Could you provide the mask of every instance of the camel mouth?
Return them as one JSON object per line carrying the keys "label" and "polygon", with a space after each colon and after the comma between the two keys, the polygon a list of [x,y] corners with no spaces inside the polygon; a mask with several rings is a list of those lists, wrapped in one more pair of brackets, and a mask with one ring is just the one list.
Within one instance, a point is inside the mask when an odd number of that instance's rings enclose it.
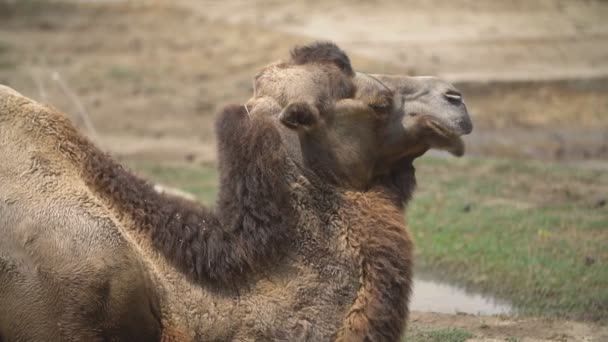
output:
{"label": "camel mouth", "polygon": [[426,119],[423,126],[425,130],[424,139],[431,148],[434,148],[447,151],[453,155],[459,157],[463,156],[465,152],[465,144],[461,137],[461,135],[467,134],[460,129],[444,122],[436,117],[426,117]]}

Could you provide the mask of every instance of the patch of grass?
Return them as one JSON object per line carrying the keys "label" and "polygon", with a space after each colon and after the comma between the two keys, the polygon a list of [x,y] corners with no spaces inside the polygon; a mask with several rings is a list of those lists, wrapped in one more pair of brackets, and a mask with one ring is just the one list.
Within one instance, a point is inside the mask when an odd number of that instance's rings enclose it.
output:
{"label": "patch of grass", "polygon": [[[425,157],[416,162],[419,187],[407,213],[410,230],[415,238],[417,261],[420,268],[442,275],[449,281],[511,301],[524,314],[601,321],[608,321],[608,204],[602,203],[608,196],[608,173],[528,161],[466,159],[442,159]],[[196,194],[204,203],[211,204],[216,194],[216,172],[212,169],[189,169],[148,165],[136,165],[136,169],[167,185],[178,187]]]}
{"label": "patch of grass", "polygon": [[414,342],[463,342],[475,336],[469,332],[460,329],[454,328],[446,328],[444,329],[432,330],[412,331],[407,333],[403,341]]}
{"label": "patch of grass", "polygon": [[0,40],[0,56],[4,54],[6,54],[10,51],[12,47],[10,43]]}
{"label": "patch of grass", "polygon": [[136,162],[127,165],[138,173],[158,183],[168,186],[176,187],[189,192],[197,196],[204,204],[209,206],[213,205],[217,194],[217,174],[214,168],[195,168],[172,166],[165,166],[148,163]]}
{"label": "patch of grass", "polygon": [[5,17],[27,17],[42,16],[46,14],[50,11],[64,11],[72,8],[74,6],[65,1],[31,0],[0,0],[0,18]]}
{"label": "patch of grass", "polygon": [[17,65],[14,61],[0,58],[0,70],[5,69],[13,69],[17,67]]}
{"label": "patch of grass", "polygon": [[7,69],[16,67],[16,64],[12,58],[11,59],[10,53],[13,48],[13,47],[10,43],[0,40],[0,69]]}
{"label": "patch of grass", "polygon": [[116,81],[137,82],[141,80],[142,74],[139,70],[137,70],[135,66],[127,65],[120,65],[112,65],[108,70],[108,77]]}
{"label": "patch of grass", "polygon": [[607,321],[608,317],[608,253],[608,207],[601,204],[608,194],[608,172],[593,171],[542,163],[505,160],[445,160],[424,158],[417,163],[419,189],[408,211],[409,226],[414,235],[418,260],[421,268],[438,271],[448,280],[510,300],[524,314]]}

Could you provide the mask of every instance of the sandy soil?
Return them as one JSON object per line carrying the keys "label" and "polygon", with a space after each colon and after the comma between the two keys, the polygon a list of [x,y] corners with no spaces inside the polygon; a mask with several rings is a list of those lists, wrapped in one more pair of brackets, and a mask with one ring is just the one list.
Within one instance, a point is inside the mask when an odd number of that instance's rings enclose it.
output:
{"label": "sandy soil", "polygon": [[[81,104],[93,121],[99,145],[122,158],[203,164],[214,163],[213,115],[223,104],[244,102],[251,94],[251,78],[260,66],[285,56],[291,46],[320,38],[334,40],[351,52],[353,63],[359,70],[381,73],[436,74],[450,79],[463,89],[476,126],[476,133],[468,139],[470,152],[479,155],[542,158],[576,161],[593,160],[604,168],[608,159],[608,21],[608,1],[509,1],[481,2],[469,0],[437,1],[404,1],[392,0],[343,2],[335,0],[303,2],[255,1],[93,1],[73,1],[66,3],[0,0],[0,81],[33,98],[60,108],[87,130],[78,113]],[[413,313],[413,329],[459,326],[481,338],[570,341],[608,340],[606,329],[583,323],[425,313]],[[76,94],[78,101],[70,98],[69,91]],[[62,90],[62,82],[70,91]]]}

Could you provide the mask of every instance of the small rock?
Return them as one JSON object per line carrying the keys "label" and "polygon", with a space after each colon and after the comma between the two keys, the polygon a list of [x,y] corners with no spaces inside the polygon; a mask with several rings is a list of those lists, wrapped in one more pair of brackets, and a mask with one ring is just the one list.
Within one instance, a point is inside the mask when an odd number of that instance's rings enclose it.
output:
{"label": "small rock", "polygon": [[586,256],[584,262],[586,266],[590,266],[594,264],[596,260],[595,259],[594,257],[590,256]]}

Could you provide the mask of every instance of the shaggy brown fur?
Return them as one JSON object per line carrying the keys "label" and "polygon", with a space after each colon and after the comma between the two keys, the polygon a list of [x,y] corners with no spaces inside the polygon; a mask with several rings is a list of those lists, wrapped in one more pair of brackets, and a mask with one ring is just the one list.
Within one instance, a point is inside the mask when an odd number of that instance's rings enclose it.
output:
{"label": "shaggy brown fur", "polygon": [[317,42],[312,44],[304,46],[299,46],[294,48],[291,53],[291,58],[294,64],[301,65],[301,64],[318,63],[329,63],[334,64],[341,70],[349,76],[354,76],[354,72],[351,65],[349,57],[332,42]]}
{"label": "shaggy brown fur", "polygon": [[[93,148],[87,151],[85,176],[92,177],[87,183],[118,206],[118,211],[131,216],[139,229],[147,228],[154,246],[187,275],[204,284],[211,280],[230,286],[237,280],[257,269],[284,248],[292,245],[288,240],[288,234],[299,234],[289,225],[299,220],[292,211],[289,182],[298,171],[289,161],[277,130],[268,118],[247,119],[245,107],[229,107],[220,115],[217,126],[219,144],[222,155],[219,166],[222,173],[218,211],[230,224],[225,228],[220,224],[222,220],[203,208],[177,199],[156,194],[150,185],[126,171],[108,157]],[[322,202],[332,201],[340,207],[338,215],[349,220],[345,238],[362,268],[359,272],[362,282],[354,303],[345,315],[342,326],[336,336],[337,341],[396,341],[403,331],[411,282],[412,244],[403,224],[401,208],[393,203],[402,201],[401,193],[387,187],[379,186],[371,192],[345,192],[318,182],[321,188],[311,190],[323,195]],[[301,244],[295,248],[311,260],[328,262],[314,254],[324,250],[322,246]],[[401,185],[400,190],[411,194],[414,181]],[[316,205],[315,214],[323,218],[332,215]],[[413,173],[406,172],[409,180],[413,180]],[[326,252],[326,257],[331,257],[331,252]],[[318,268],[319,273],[324,273],[323,268]],[[259,151],[272,152],[267,155]],[[305,236],[300,241],[310,239]]]}
{"label": "shaggy brown fur", "polygon": [[243,120],[247,115],[244,105],[225,108],[216,125],[219,154],[220,193],[216,212],[192,203],[165,196],[159,196],[150,184],[125,170],[117,163],[91,146],[84,145],[85,166],[83,177],[94,190],[116,206],[119,212],[130,215],[137,228],[148,232],[155,248],[161,251],[176,267],[199,283],[218,282],[225,286],[233,284],[245,275],[259,270],[278,254],[293,231],[291,227],[294,221],[293,207],[291,203],[288,173],[289,160],[279,134],[269,119]]}
{"label": "shaggy brown fur", "polygon": [[411,290],[413,246],[405,228],[402,210],[394,205],[395,198],[382,191],[375,190],[366,193],[348,192],[344,195],[351,206],[352,219],[347,243],[356,251],[361,264],[362,283],[356,300],[345,317],[342,329],[338,333],[337,341],[398,341],[404,329],[404,322],[408,314],[408,303]]}
{"label": "shaggy brown fur", "polygon": [[[0,336],[9,340],[35,340],[294,341],[398,341],[405,327],[412,273],[412,245],[402,218],[403,205],[411,196],[415,182],[412,160],[433,145],[433,136],[443,133],[441,147],[459,143],[455,123],[468,121],[464,107],[446,103],[442,94],[450,86],[433,79],[386,78],[376,77],[349,72],[348,58],[335,46],[325,43],[294,50],[291,62],[269,65],[256,78],[256,93],[246,107],[228,107],[218,118],[220,193],[215,211],[192,202],[156,193],[150,184],[130,173],[82,137],[62,115],[0,86],[0,156],[5,162],[0,165],[0,290]],[[407,92],[432,94],[408,100]],[[392,105],[377,107],[379,97]],[[26,315],[35,319],[21,324]],[[332,158],[318,159],[316,153]]]}

